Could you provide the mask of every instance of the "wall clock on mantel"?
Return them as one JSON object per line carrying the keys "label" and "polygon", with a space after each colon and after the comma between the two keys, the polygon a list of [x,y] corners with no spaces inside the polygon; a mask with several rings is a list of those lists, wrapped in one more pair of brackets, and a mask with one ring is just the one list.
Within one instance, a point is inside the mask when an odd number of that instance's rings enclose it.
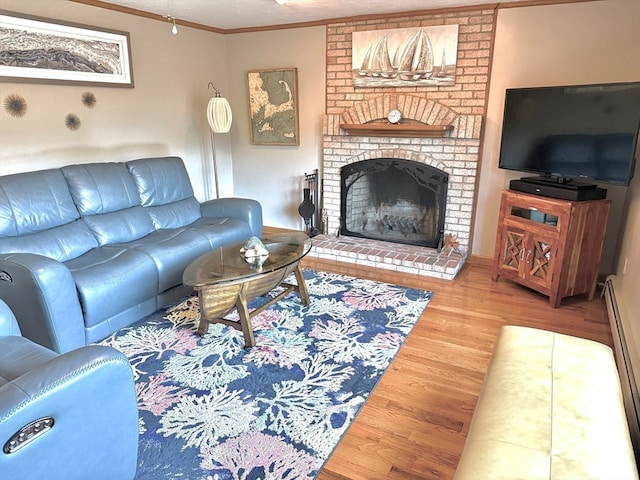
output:
{"label": "wall clock on mantel", "polygon": [[394,124],[398,124],[402,118],[402,116],[401,112],[397,109],[394,109],[390,110],[387,116],[389,123]]}

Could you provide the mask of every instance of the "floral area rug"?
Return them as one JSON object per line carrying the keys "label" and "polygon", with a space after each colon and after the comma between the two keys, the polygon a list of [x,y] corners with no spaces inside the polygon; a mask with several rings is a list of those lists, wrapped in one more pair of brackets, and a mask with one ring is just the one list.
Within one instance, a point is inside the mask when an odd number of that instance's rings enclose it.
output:
{"label": "floral area rug", "polygon": [[[193,480],[254,479],[302,479],[315,478],[430,301],[433,293],[329,273],[304,270],[312,304],[304,307],[297,293],[292,293],[252,319],[257,346],[245,350],[241,331],[220,324],[210,325],[207,335],[200,337],[196,331],[199,314],[197,297],[191,297],[132,326],[121,330],[101,343],[119,349],[129,358],[134,374],[140,414],[139,425],[140,436],[137,479],[184,479]],[[254,308],[265,300],[261,297],[249,305]]]}

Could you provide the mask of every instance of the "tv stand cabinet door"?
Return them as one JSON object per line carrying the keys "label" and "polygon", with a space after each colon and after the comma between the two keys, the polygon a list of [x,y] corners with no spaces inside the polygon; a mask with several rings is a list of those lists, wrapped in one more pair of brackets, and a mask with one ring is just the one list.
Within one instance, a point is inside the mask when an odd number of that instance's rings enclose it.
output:
{"label": "tv stand cabinet door", "polygon": [[558,235],[530,225],[508,222],[503,225],[499,234],[500,249],[494,260],[494,273],[493,278],[495,282],[501,276],[517,282],[547,295],[551,295],[555,261],[557,256]]}
{"label": "tv stand cabinet door", "polygon": [[554,281],[558,279],[555,273],[557,256],[558,234],[533,229],[527,232],[525,246],[526,246],[525,259],[523,267],[523,273],[522,284],[549,296],[551,300],[554,295],[555,288]]}
{"label": "tv stand cabinet door", "polygon": [[524,264],[525,246],[525,231],[521,229],[510,227],[504,224],[503,228],[498,228],[498,236],[493,268],[493,280],[495,281],[501,276],[518,281],[522,276],[522,265]]}

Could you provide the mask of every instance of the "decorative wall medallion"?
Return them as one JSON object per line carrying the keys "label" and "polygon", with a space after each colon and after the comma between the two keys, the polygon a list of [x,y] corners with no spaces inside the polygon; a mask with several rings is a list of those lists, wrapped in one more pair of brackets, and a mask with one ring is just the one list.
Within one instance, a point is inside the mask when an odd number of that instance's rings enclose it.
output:
{"label": "decorative wall medallion", "polygon": [[88,108],[93,108],[95,105],[97,101],[95,95],[91,92],[84,92],[82,95],[82,104]]}
{"label": "decorative wall medallion", "polygon": [[15,94],[9,94],[4,100],[3,105],[6,112],[10,115],[17,118],[21,117],[25,115],[27,110],[27,105],[26,101],[22,96]]}
{"label": "decorative wall medallion", "polygon": [[65,118],[65,126],[69,129],[73,131],[77,130],[81,127],[81,122],[79,118],[76,114],[70,113]]}

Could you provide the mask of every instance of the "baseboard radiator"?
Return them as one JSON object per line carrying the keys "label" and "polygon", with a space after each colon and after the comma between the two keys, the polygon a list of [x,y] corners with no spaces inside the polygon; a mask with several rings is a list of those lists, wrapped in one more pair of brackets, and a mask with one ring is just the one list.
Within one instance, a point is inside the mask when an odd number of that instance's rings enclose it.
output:
{"label": "baseboard radiator", "polygon": [[[627,343],[625,336],[624,325],[629,323],[631,319],[624,316],[628,314],[616,300],[616,275],[607,277],[602,294],[606,302],[612,332],[616,362],[618,367],[624,402],[632,442],[637,463],[640,465],[640,398],[634,374],[631,345]],[[629,331],[627,336],[631,341],[631,335]],[[636,364],[636,368],[640,369],[640,364]]]}

